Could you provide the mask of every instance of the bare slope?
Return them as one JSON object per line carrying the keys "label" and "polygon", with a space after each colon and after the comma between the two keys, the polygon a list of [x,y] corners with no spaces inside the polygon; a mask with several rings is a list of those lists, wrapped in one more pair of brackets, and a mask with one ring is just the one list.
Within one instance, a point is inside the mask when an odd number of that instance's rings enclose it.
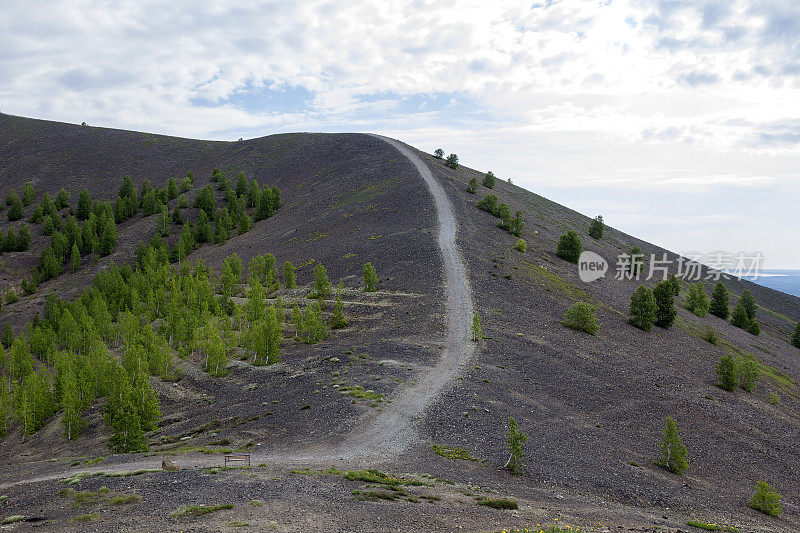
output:
{"label": "bare slope", "polygon": [[[727,283],[735,295],[749,287],[758,301],[762,334],[756,338],[714,317],[698,318],[681,308],[675,326],[644,333],[625,323],[630,295],[640,282],[605,279],[588,285],[579,282],[575,267],[555,257],[555,242],[566,229],[578,230],[585,246],[610,260],[636,243],[648,254],[664,250],[611,229],[601,242],[586,236],[589,219],[539,196],[500,181],[493,193],[525,214],[527,253],[512,249],[516,239],[496,226],[496,219],[473,205],[490,190],[472,196],[465,191],[468,178],[481,175],[463,166],[454,171],[418,151],[432,177],[382,140],[364,135],[283,135],[231,143],[212,143],[34,121],[2,115],[0,188],[21,185],[28,176],[37,179],[37,191],[71,187],[74,200],[80,187],[104,177],[94,194],[114,194],[126,173],[162,186],[167,177],[193,171],[203,187],[215,166],[280,187],[286,206],[245,235],[194,252],[215,267],[234,251],[244,259],[268,251],[303,266],[298,280],[308,287],[314,260],[325,264],[333,281],[343,279],[351,325],[314,348],[285,340],[281,364],[261,370],[237,363],[230,376],[213,380],[189,366],[177,385],[161,385],[164,423],[149,439],[153,450],[175,449],[157,445],[159,439],[190,435],[189,443],[217,451],[220,438],[267,458],[291,457],[296,451],[343,439],[346,446],[385,409],[338,393],[333,384],[362,385],[393,400],[385,415],[407,420],[425,405],[414,392],[428,386],[418,376],[450,375],[425,373],[439,363],[451,370],[454,360],[438,359],[443,346],[450,352],[443,324],[463,320],[469,298],[448,283],[454,255],[463,254],[476,310],[481,314],[488,339],[480,343],[477,357],[456,380],[429,384],[445,391],[415,428],[420,440],[386,467],[484,484],[526,502],[514,524],[534,524],[569,508],[577,522],[613,515],[623,525],[657,517],[662,527],[682,527],[689,515],[737,524],[745,530],[791,530],[798,526],[798,464],[800,352],[788,345],[788,336],[800,314],[798,299],[745,282]],[[76,456],[106,455],[107,432],[96,404],[86,436],[69,445],[61,439],[57,419],[24,445],[13,435],[0,444],[0,458],[10,468],[3,481],[63,471]],[[757,391],[728,393],[714,386],[716,361],[727,351],[756,354],[764,366]],[[660,429],[666,416],[675,416],[690,453],[690,469],[680,478],[654,466]],[[50,282],[36,295],[4,309],[0,318],[17,324],[41,307],[41,297],[49,288],[74,295],[108,260]],[[516,479],[497,469],[507,460],[503,437],[507,416],[514,416],[529,436],[526,475]],[[784,517],[778,522],[748,510],[746,503],[757,480],[768,480],[786,497]],[[598,304],[601,331],[594,337],[563,328],[560,319],[575,299]],[[121,231],[121,245],[112,260],[127,260],[138,242],[153,235],[154,220],[135,217]],[[35,233],[33,251],[2,256],[4,283],[13,283],[46,240]],[[383,282],[375,296],[359,292],[361,264],[371,260]],[[442,224],[437,245],[436,188],[443,190],[453,207],[455,225]],[[454,461],[431,453],[431,443],[461,446],[482,462]],[[332,527],[360,522],[362,509],[343,510],[337,495]],[[297,521],[333,513],[316,496],[299,510]],[[289,479],[286,490],[316,493],[322,481]],[[724,341],[715,347],[698,338],[704,327],[715,326]],[[215,464],[215,456],[178,454],[177,460],[190,464]],[[448,529],[441,521],[426,522],[427,512],[409,508],[419,526]],[[364,521],[385,524],[381,503],[372,503]],[[158,465],[159,458],[107,458],[106,468],[139,460]],[[461,524],[497,523],[467,511]],[[131,478],[143,489],[163,482],[145,477]],[[456,248],[440,257],[439,245],[446,249],[454,227]],[[33,459],[57,457],[56,464],[19,461],[21,455]],[[303,302],[304,288],[280,296]],[[192,494],[206,494],[208,487],[190,484]],[[147,520],[159,520],[165,509],[156,508]],[[338,464],[347,468],[357,464],[345,456]],[[780,396],[779,406],[769,403],[771,392]],[[373,434],[367,442],[380,443],[383,435]],[[192,433],[208,421],[212,427]],[[553,495],[568,495],[561,504]],[[454,296],[464,300],[445,305]]]}

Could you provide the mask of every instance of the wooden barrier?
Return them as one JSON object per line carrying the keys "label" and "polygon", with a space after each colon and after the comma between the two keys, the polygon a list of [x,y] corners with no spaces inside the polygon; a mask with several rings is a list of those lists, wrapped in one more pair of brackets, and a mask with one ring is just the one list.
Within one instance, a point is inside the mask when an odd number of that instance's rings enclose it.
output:
{"label": "wooden barrier", "polygon": [[230,463],[238,466],[237,463],[246,463],[246,466],[250,466],[250,454],[242,454],[240,455],[225,455],[224,462],[225,467],[228,467]]}

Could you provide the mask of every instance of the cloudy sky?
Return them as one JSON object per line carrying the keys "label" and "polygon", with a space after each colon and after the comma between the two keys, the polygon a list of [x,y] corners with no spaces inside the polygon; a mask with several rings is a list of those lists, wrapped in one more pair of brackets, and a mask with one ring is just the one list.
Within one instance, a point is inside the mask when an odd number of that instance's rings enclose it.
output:
{"label": "cloudy sky", "polygon": [[494,173],[589,215],[603,214],[609,224],[679,252],[762,252],[770,268],[800,268],[800,103],[800,4],[794,0],[629,0],[431,1],[371,0],[199,2],[4,0],[0,16],[0,111],[25,116],[202,138],[235,139],[288,131],[371,131],[387,134],[429,151],[439,147],[458,154],[464,164]]}

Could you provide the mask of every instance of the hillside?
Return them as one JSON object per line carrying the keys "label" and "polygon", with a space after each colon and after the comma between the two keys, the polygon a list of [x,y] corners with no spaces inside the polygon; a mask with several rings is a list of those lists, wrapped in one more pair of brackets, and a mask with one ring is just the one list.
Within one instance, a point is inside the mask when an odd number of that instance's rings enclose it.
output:
{"label": "hillside", "polygon": [[[588,530],[685,531],[689,520],[716,522],[747,531],[791,531],[799,528],[800,351],[788,343],[800,316],[800,299],[744,281],[726,280],[733,307],[746,289],[755,297],[760,334],[756,336],[710,314],[700,318],[684,307],[689,284],[683,280],[674,325],[645,332],[627,323],[631,295],[643,281],[614,279],[613,272],[590,284],[581,283],[576,266],[556,256],[557,239],[568,230],[576,230],[584,246],[614,264],[616,256],[638,245],[646,256],[672,253],[608,227],[601,241],[588,236],[589,218],[504,181],[469,194],[468,181],[485,175],[461,165],[453,171],[431,155],[397,143],[414,161],[384,139],[362,134],[286,134],[234,142],[200,141],[0,115],[0,196],[31,184],[36,194],[19,221],[8,221],[9,205],[0,214],[0,231],[17,233],[48,193],[54,200],[63,187],[69,194],[69,205],[58,211],[56,224],[67,229],[82,189],[99,202],[114,202],[127,175],[138,192],[146,181],[166,192],[170,176],[180,185],[189,171],[194,177],[184,209],[164,192],[165,207],[196,226],[202,208],[191,207],[204,186],[214,187],[214,210],[255,219],[260,206],[240,205],[234,210],[222,184],[240,175],[280,191],[280,206],[245,232],[232,228],[222,244],[202,243],[183,259],[185,265],[202,259],[212,279],[222,277],[226,258],[237,253],[245,270],[230,293],[214,281],[210,298],[248,313],[250,260],[274,253],[279,279],[265,277],[266,305],[310,306],[317,265],[324,265],[333,287],[341,281],[341,304],[347,325],[310,344],[294,339],[292,318],[286,318],[276,362],[253,366],[237,311],[206,316],[230,341],[227,374],[216,377],[205,371],[200,349],[172,338],[166,353],[177,371],[147,379],[161,406],[157,427],[144,433],[148,452],[115,454],[108,448],[113,429],[102,418],[108,399],[99,395],[83,412],[86,429],[74,440],[64,439],[61,408],[28,437],[15,417],[0,445],[2,517],[16,515],[56,530],[82,530],[81,516],[99,530],[189,528],[212,531],[236,528],[236,522],[282,530],[312,527],[336,530],[500,530],[562,523]],[[52,238],[42,233],[45,223],[29,223],[31,240],[27,251],[5,251],[0,258],[0,289],[23,295],[18,303],[3,303],[0,320],[24,340],[30,338],[29,320],[46,320],[45,301],[51,292],[70,302],[86,291],[97,274],[137,263],[137,251],[159,233],[159,214],[145,215],[137,202],[136,213],[116,223],[117,239],[107,254],[81,250],[80,267],[40,282],[34,294],[25,296],[22,289]],[[725,353],[756,356],[760,375],[756,390],[728,392],[717,386],[716,364]],[[689,454],[689,468],[681,477],[655,465],[661,431],[667,416],[675,417]],[[517,238],[497,226],[498,219],[475,206],[490,191],[524,217],[525,253],[515,249]],[[502,469],[508,458],[505,437],[509,415],[527,435],[525,475],[515,476]],[[82,471],[118,473],[160,468],[162,459],[174,460],[182,471],[87,477],[70,486],[90,501],[73,510],[61,479]],[[596,304],[600,330],[593,336],[561,326],[564,314],[576,300]],[[757,481],[768,481],[784,498],[781,518],[766,517],[746,505]],[[159,310],[159,293],[150,297],[128,307],[153,311],[142,324],[154,332],[172,319]],[[230,504],[234,507],[191,519],[169,515],[182,504]],[[254,466],[244,471],[218,468],[230,452],[249,453]],[[481,316],[485,340],[465,344],[471,307]],[[137,494],[142,501],[115,506],[96,492],[105,485],[112,494]],[[128,343],[104,339],[111,359],[126,367]],[[474,503],[487,497],[516,499],[518,511],[499,510]],[[180,270],[165,263],[135,281],[144,286]],[[375,292],[363,291],[362,267],[370,261],[380,281]],[[182,225],[169,222],[162,245],[174,251],[181,240]],[[282,272],[284,260],[297,267],[297,288],[286,288]],[[393,474],[392,482],[347,473],[372,468]],[[335,289],[319,316],[329,322],[335,309]],[[455,236],[439,225],[449,212],[454,218]],[[719,332],[716,346],[701,338],[709,326]],[[33,368],[56,366],[38,358]],[[439,455],[433,445],[451,447]],[[51,342],[68,352],[60,338]]]}

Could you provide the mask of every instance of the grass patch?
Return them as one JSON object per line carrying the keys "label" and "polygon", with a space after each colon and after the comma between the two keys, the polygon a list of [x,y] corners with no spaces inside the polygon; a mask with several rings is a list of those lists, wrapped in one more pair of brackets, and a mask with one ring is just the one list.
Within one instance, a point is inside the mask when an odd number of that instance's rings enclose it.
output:
{"label": "grass patch", "polygon": [[97,521],[101,520],[101,515],[98,513],[90,513],[86,514],[80,515],[70,518],[68,521],[68,523],[84,522]]}
{"label": "grass patch", "polygon": [[135,476],[153,472],[161,472],[161,469],[140,469],[138,470],[125,470],[117,472],[102,472],[97,474],[108,478],[127,477]]}
{"label": "grass patch", "polygon": [[738,529],[729,526],[719,525],[715,523],[711,523],[703,521],[697,521],[693,520],[687,522],[686,525],[709,531],[723,531],[733,533],[737,533]]}
{"label": "grass patch", "polygon": [[477,502],[477,504],[483,506],[490,507],[495,509],[512,510],[518,509],[518,504],[515,500],[505,499],[483,499]]}
{"label": "grass patch", "polygon": [[231,521],[233,522],[228,522],[227,525],[237,527],[248,527],[251,525],[247,522],[241,521]]}
{"label": "grass patch", "polygon": [[351,493],[360,501],[396,501],[405,496],[405,491],[361,491],[355,490]]}
{"label": "grass patch", "polygon": [[185,505],[178,508],[169,515],[172,517],[195,517],[202,516],[222,510],[234,508],[233,504],[221,504],[210,506],[200,505]]}
{"label": "grass patch", "polygon": [[442,445],[433,444],[433,450],[436,454],[446,458],[473,461],[477,461],[477,458],[471,456],[467,450],[459,447]]}
{"label": "grass patch", "polygon": [[261,507],[264,505],[264,501],[262,500],[254,499],[256,500],[251,500],[250,504],[254,507]]}
{"label": "grass patch", "polygon": [[376,392],[370,389],[365,390],[363,386],[359,385],[354,386],[343,386],[338,390],[341,394],[358,399],[371,401],[377,403],[384,401],[384,395]]}
{"label": "grass patch", "polygon": [[21,515],[12,515],[3,519],[0,523],[0,524],[5,525],[7,525],[23,521],[25,520],[25,517]]}
{"label": "grass patch", "polygon": [[87,459],[82,463],[86,466],[92,466],[100,463],[104,461],[106,459],[105,458],[101,456],[91,459]]}
{"label": "grass patch", "polygon": [[113,497],[108,500],[108,503],[116,505],[121,505],[140,502],[143,498],[139,495],[134,493],[132,494],[121,494]]}
{"label": "grass patch", "polygon": [[556,292],[564,294],[573,301],[577,301],[582,300],[593,304],[595,300],[591,295],[580,289],[577,285],[566,280],[554,271],[550,270],[525,259],[521,259],[526,271],[527,277],[532,280],[534,284],[539,286],[550,292]]}

